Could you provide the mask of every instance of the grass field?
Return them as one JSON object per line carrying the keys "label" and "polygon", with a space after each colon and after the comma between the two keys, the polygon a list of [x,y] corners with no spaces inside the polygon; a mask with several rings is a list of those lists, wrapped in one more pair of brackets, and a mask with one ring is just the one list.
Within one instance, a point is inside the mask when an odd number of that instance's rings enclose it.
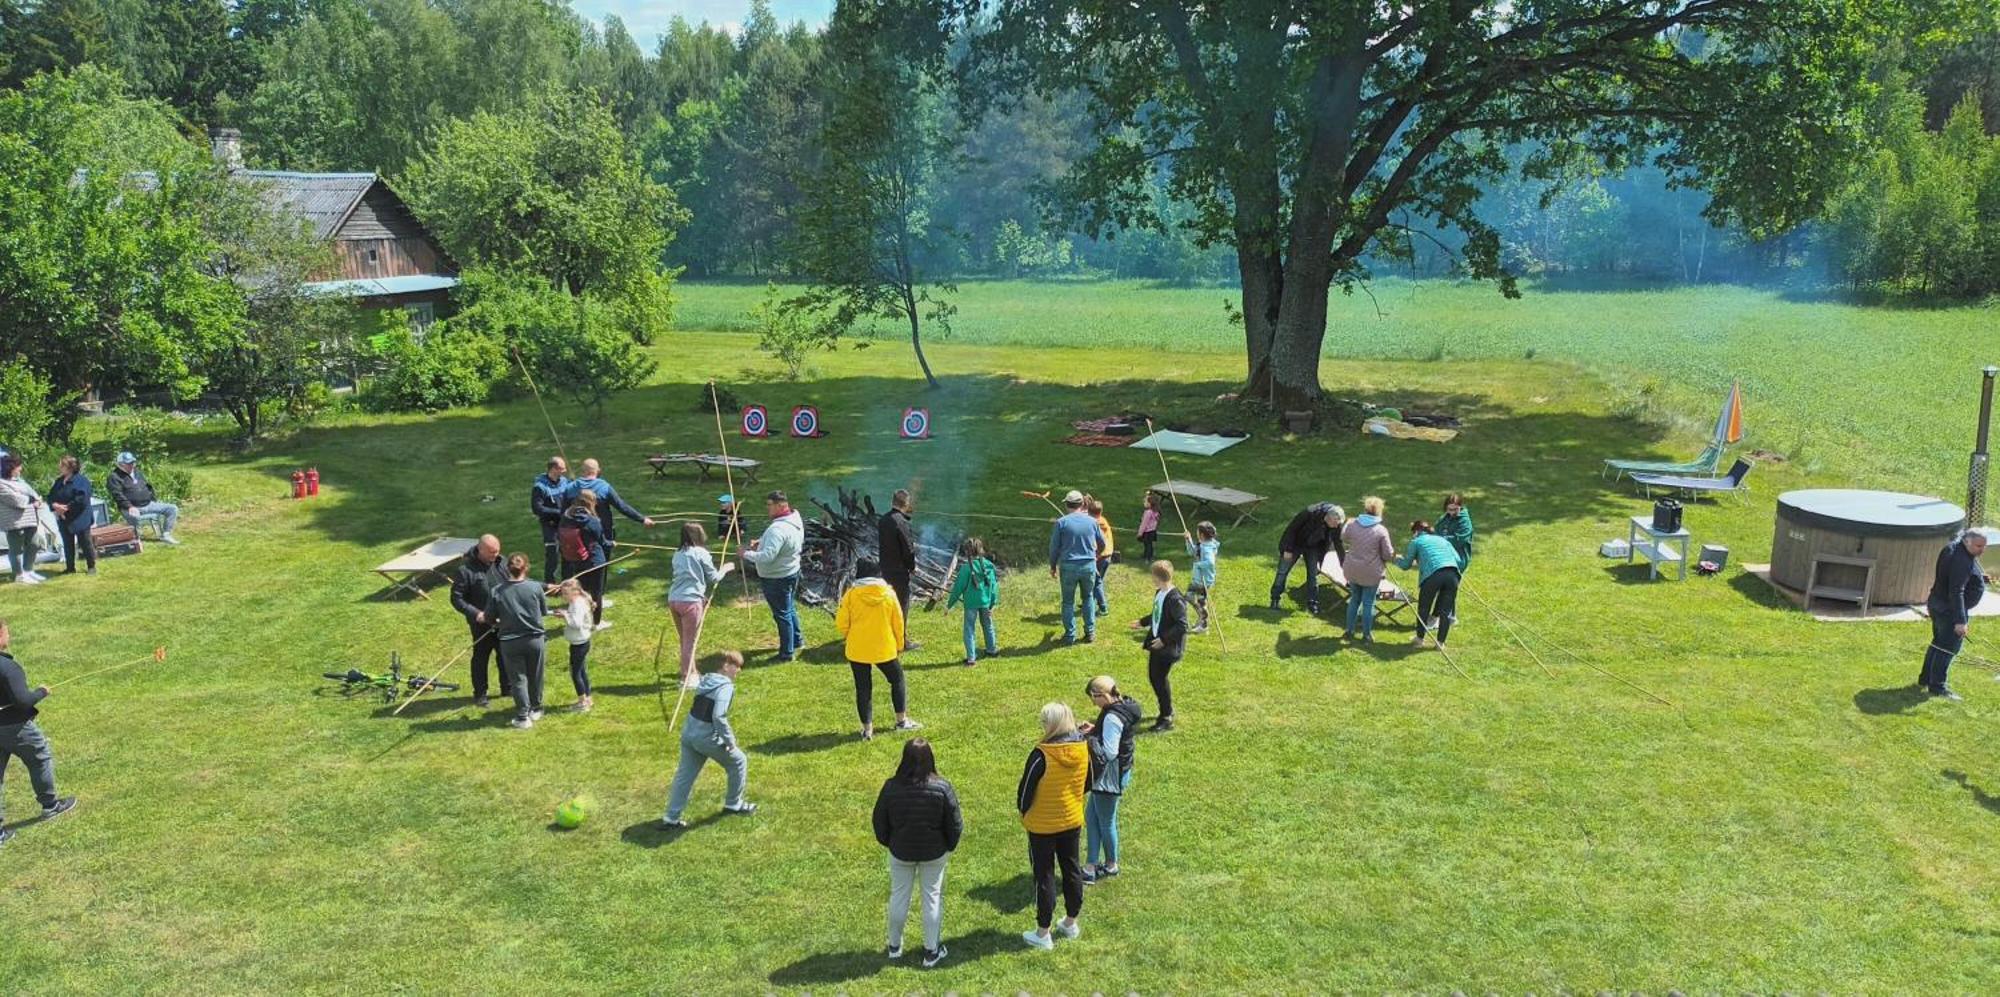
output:
{"label": "grass field", "polygon": [[[1953,493],[1963,489],[1966,453],[1971,449],[1981,366],[2000,361],[1994,308],[1864,309],[1827,301],[1793,300],[1781,292],[1730,287],[1554,292],[1527,285],[1523,299],[1505,300],[1489,284],[1381,281],[1370,295],[1335,296],[1326,347],[1329,357],[1366,360],[1558,360],[1581,366],[1613,386],[1615,404],[1705,435],[1730,380],[1743,383],[1755,444],[1878,485]],[[970,282],[962,285],[952,339],[969,343],[1032,346],[1104,344],[1124,348],[1241,354],[1241,330],[1228,322],[1224,304],[1238,299],[1228,288],[1165,288],[1139,282],[1066,283]],[[678,314],[688,329],[750,329],[748,310],[765,293],[763,284],[682,284]],[[1337,393],[1359,394],[1331,373],[1323,380]]]}
{"label": "grass field", "polygon": [[[1907,695],[1925,635],[1917,625],[1815,625],[1738,572],[1677,584],[1593,555],[1644,503],[1596,477],[1600,457],[1690,451],[1695,442],[1624,414],[1630,383],[1491,346],[1462,361],[1336,359],[1326,379],[1374,400],[1460,411],[1466,435],[1445,447],[1341,435],[1289,442],[1264,434],[1213,459],[1173,458],[1176,477],[1249,487],[1273,497],[1263,524],[1223,530],[1221,634],[1197,638],[1175,676],[1181,731],[1143,738],[1123,815],[1126,875],[1089,892],[1082,940],[1032,954],[1015,937],[1032,922],[1031,888],[1011,795],[1039,705],[1109,671],[1146,702],[1143,655],[1121,640],[1061,649],[1053,583],[1033,569],[1002,580],[1001,660],[959,668],[956,615],[919,615],[911,703],[966,805],[967,833],[946,881],[947,964],[930,973],[880,959],[886,876],[867,813],[902,739],[856,740],[850,688],[826,615],[806,616],[807,660],[772,665],[773,629],[762,609],[719,608],[704,645],[751,650],[735,711],[759,815],[719,820],[720,773],[703,774],[684,835],[654,831],[672,764],[651,666],[667,558],[628,561],[592,663],[601,706],[518,733],[459,694],[430,697],[398,718],[376,703],[324,695],[322,671],[450,659],[465,630],[443,601],[387,600],[371,566],[434,536],[497,532],[511,551],[535,546],[523,493],[552,445],[532,401],[428,417],[342,417],[239,454],[218,435],[179,441],[202,461],[182,547],[108,563],[100,577],[0,589],[30,679],[49,683],[168,644],[171,660],[57,690],[42,713],[77,814],[27,827],[0,855],[0,989],[30,992],[769,992],[1734,991],[1981,992],[2000,986],[2000,868],[1991,860],[2000,778],[1990,747],[2000,688],[1961,664],[1962,705],[1923,704]],[[1211,420],[1241,361],[1225,351],[1121,345],[1089,352],[984,344],[968,293],[963,337],[934,351],[945,389],[920,391],[905,352],[888,345],[826,357],[810,383],[776,383],[743,334],[684,333],[661,345],[658,382],[617,399],[603,425],[553,408],[571,459],[597,455],[626,496],[648,511],[708,510],[716,484],[651,480],[642,455],[715,443],[696,385],[714,375],[775,410],[818,403],[831,437],[729,444],[766,463],[760,484],[825,495],[838,484],[918,489],[920,523],[974,528],[1018,564],[1044,550],[1043,508],[1019,490],[1081,486],[1113,499],[1113,522],[1128,527],[1159,468],[1151,453],[1062,447],[1068,421],[1128,407]],[[1338,644],[1328,621],[1262,608],[1276,530],[1305,501],[1387,495],[1392,522],[1431,512],[1445,489],[1466,491],[1483,535],[1452,648],[1467,677],[1389,629],[1372,650]],[[1971,350],[1969,314],[1861,315],[1817,323],[1779,303],[1738,330],[1814,332],[1762,357],[1718,333],[1652,342],[1688,318],[1633,329],[1645,356],[1695,356],[1752,384],[1752,418],[1866,417],[1884,387],[1849,361],[1812,396],[1787,366],[1838,356],[1849,330],[1930,322],[1930,343]],[[1805,482],[1846,482],[1899,461],[1952,463],[1898,437],[1870,452],[1828,447],[1816,467],[1761,469],[1752,501],[1689,509],[1697,541],[1729,544],[1739,563],[1768,553],[1772,495]],[[1646,311],[1642,297],[1544,302],[1572,328]],[[1575,655],[1524,653],[1478,601],[1484,598]],[[899,443],[894,419],[906,403],[934,408],[939,440]],[[1142,575],[1128,560],[1113,575],[1114,620],[1142,611]],[[579,831],[551,830],[555,806],[585,792],[600,806]],[[314,503],[284,500],[288,474],[318,465],[328,492]],[[1455,343],[1496,343],[1521,329],[1467,319]],[[16,822],[33,807],[18,767],[4,797]],[[1090,288],[1047,321],[1092,323]],[[701,288],[686,289],[683,324],[711,324]],[[1533,307],[1446,291],[1467,312]],[[1879,351],[1883,369],[1916,370],[1905,351]],[[571,700],[555,666],[549,700]],[[1967,357],[1937,361],[1955,379]]]}

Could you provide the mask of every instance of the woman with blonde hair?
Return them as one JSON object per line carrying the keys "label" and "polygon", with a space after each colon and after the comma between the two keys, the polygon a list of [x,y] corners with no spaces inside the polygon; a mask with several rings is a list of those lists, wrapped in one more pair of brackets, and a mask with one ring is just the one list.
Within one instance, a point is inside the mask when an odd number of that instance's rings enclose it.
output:
{"label": "woman with blonde hair", "polygon": [[1378,496],[1367,496],[1362,501],[1362,514],[1344,525],[1342,535],[1345,551],[1341,565],[1349,587],[1343,639],[1356,639],[1357,632],[1362,643],[1371,643],[1377,597],[1389,563],[1395,558],[1392,536],[1383,521],[1384,501]]}
{"label": "woman with blonde hair", "polygon": [[1089,768],[1089,751],[1069,706],[1053,701],[1040,708],[1043,739],[1030,754],[1017,789],[1017,804],[1029,841],[1032,874],[1036,884],[1037,928],[1023,933],[1023,940],[1034,949],[1053,950],[1052,924],[1058,890],[1064,901],[1065,919],[1053,928],[1069,940],[1080,936],[1077,918],[1082,909],[1084,882],[1078,854]]}
{"label": "woman with blonde hair", "polygon": [[1136,737],[1143,710],[1136,700],[1120,691],[1113,676],[1101,675],[1089,680],[1084,693],[1101,710],[1097,722],[1082,724],[1078,729],[1089,738],[1091,769],[1085,813],[1086,827],[1086,862],[1082,874],[1086,885],[1119,875],[1118,807],[1123,793],[1129,788],[1134,762]]}

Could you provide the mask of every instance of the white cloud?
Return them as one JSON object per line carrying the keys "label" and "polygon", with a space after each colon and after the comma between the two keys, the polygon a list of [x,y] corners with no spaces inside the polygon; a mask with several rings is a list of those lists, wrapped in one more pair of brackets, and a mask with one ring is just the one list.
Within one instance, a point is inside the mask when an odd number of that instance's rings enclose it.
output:
{"label": "white cloud", "polygon": [[[608,15],[617,15],[644,52],[651,53],[673,17],[680,16],[691,24],[706,22],[736,34],[748,15],[751,0],[572,0],[572,7],[583,16],[599,23]],[[795,21],[803,21],[815,27],[824,24],[832,9],[834,0],[772,0],[771,8],[780,22],[788,25]]]}

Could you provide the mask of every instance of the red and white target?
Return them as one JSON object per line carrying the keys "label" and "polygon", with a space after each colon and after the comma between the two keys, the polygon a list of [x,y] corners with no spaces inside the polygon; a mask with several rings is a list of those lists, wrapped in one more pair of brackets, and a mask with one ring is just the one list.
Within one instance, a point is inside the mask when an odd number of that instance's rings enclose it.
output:
{"label": "red and white target", "polygon": [[929,411],[924,408],[908,408],[903,415],[901,425],[901,439],[929,439],[931,426]]}
{"label": "red and white target", "polygon": [[810,406],[799,406],[794,408],[791,418],[791,436],[799,438],[814,438],[822,435],[819,426],[819,419],[816,407]]}
{"label": "red and white target", "polygon": [[745,437],[765,437],[769,434],[768,415],[766,408],[760,405],[747,405],[741,411],[741,431]]}

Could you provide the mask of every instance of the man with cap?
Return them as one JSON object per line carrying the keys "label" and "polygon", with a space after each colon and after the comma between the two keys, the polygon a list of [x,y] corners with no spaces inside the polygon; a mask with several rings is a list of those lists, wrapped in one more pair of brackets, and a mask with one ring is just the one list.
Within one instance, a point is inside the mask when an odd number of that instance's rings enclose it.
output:
{"label": "man with cap", "polygon": [[[0,782],[4,782],[6,769],[17,756],[26,767],[44,819],[61,815],[77,806],[75,797],[58,797],[56,789],[53,755],[49,743],[36,722],[39,703],[51,694],[47,687],[29,688],[23,669],[10,654],[11,635],[5,621],[0,619]],[[14,837],[14,831],[0,828],[0,845]],[[0,806],[4,806],[4,794],[0,794]]]}
{"label": "man with cap", "polygon": [[[911,525],[912,496],[907,489],[899,489],[892,494],[890,510],[881,517],[878,523],[878,563],[881,576],[894,590],[905,621],[910,619],[912,579],[917,564],[917,549]],[[903,651],[919,650],[920,645],[908,639],[906,631]]]}
{"label": "man with cap", "polygon": [[739,548],[743,544],[741,512],[733,494],[724,494],[717,497],[718,507],[715,523],[715,536],[719,542],[727,542]]}
{"label": "man with cap", "polygon": [[566,493],[572,482],[567,474],[568,468],[564,457],[557,455],[549,458],[546,472],[537,476],[531,484],[531,511],[540,524],[544,551],[544,565],[543,580],[545,584],[555,584],[560,578],[561,557],[558,547],[558,532],[567,504]]}
{"label": "man with cap", "polygon": [[785,493],[775,490],[767,494],[767,511],[771,520],[758,540],[751,541],[742,555],[744,561],[757,568],[761,588],[779,632],[778,661],[791,661],[803,646],[803,636],[795,601],[802,564],[804,533],[803,519],[791,506]]}
{"label": "man with cap", "polygon": [[1063,498],[1065,514],[1055,522],[1050,539],[1049,567],[1051,578],[1059,578],[1064,639],[1072,644],[1076,639],[1076,614],[1080,603],[1084,624],[1083,643],[1093,643],[1097,615],[1093,607],[1097,561],[1104,549],[1104,538],[1096,519],[1083,511],[1084,497],[1079,491],[1071,490]]}
{"label": "man with cap", "polygon": [[1937,560],[1933,586],[1926,605],[1932,628],[1931,642],[1926,652],[1917,687],[1931,695],[1954,701],[1962,698],[1947,685],[1948,667],[1961,649],[1968,631],[1970,611],[1981,601],[1987,580],[1978,559],[1987,547],[1987,536],[1978,530],[1967,530],[1942,550]]}
{"label": "man with cap", "polygon": [[154,489],[137,467],[137,457],[127,450],[116,455],[114,470],[107,476],[106,489],[113,503],[124,512],[127,523],[136,530],[144,516],[158,516],[161,520],[161,541],[169,545],[179,545],[174,533],[180,513],[176,505],[158,500]]}

